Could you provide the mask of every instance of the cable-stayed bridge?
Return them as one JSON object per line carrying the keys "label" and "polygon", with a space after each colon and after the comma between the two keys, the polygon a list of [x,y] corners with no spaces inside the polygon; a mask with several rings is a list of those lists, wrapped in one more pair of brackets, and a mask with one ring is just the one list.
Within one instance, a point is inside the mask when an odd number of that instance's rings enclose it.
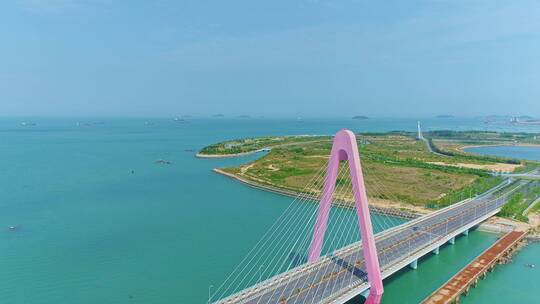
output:
{"label": "cable-stayed bridge", "polygon": [[[471,228],[497,213],[513,193],[524,189],[529,182],[509,179],[482,195],[469,199],[407,222],[398,218],[375,214],[370,216],[367,204],[366,190],[362,172],[368,169],[361,167],[355,138],[351,131],[342,130],[336,136],[329,161],[291,204],[233,272],[210,298],[210,302],[222,303],[343,303],[360,294],[367,297],[366,303],[379,303],[383,293],[382,279],[386,278],[404,267],[416,268],[418,259],[429,253],[438,254],[440,246],[446,243],[454,243],[456,236],[467,233]],[[383,194],[382,184],[376,181],[370,185],[371,197]],[[317,201],[314,194],[320,191],[320,205],[312,203]],[[348,201],[350,208],[335,207],[346,205]]]}

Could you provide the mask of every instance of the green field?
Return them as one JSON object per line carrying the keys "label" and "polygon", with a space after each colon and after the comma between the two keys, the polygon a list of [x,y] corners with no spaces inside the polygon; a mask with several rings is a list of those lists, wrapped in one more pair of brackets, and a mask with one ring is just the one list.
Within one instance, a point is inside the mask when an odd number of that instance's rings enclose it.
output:
{"label": "green field", "polygon": [[[505,143],[509,140],[516,144],[516,136],[498,136],[490,132],[431,132],[432,142],[439,151],[452,152],[445,155],[430,152],[424,141],[415,140],[413,133],[401,132],[357,134],[357,139],[362,161],[368,195],[373,203],[389,204],[398,203],[400,207],[405,206],[435,209],[449,205],[487,190],[500,182],[502,178],[489,175],[489,171],[510,170],[518,170],[529,163],[520,160],[472,155],[458,149],[464,145],[484,143],[494,144]],[[281,136],[243,139],[222,142],[204,148],[199,153],[209,155],[225,155],[243,153],[259,150],[263,148],[272,148],[269,153],[256,161],[236,167],[222,169],[227,172],[259,185],[319,195],[323,178],[306,188],[309,182],[316,178],[317,173],[322,174],[320,170],[326,163],[331,147],[331,136]],[[338,184],[349,184],[348,175],[338,179]],[[530,144],[531,138],[520,135],[520,139]],[[348,194],[344,194],[343,200],[350,201]]]}

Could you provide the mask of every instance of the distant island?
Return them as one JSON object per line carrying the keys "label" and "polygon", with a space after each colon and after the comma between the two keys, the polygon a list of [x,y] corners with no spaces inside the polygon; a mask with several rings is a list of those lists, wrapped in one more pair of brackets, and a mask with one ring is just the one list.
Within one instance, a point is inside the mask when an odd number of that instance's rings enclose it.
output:
{"label": "distant island", "polygon": [[358,116],[353,116],[352,119],[362,120],[369,119],[369,117],[360,115],[356,115]]}
{"label": "distant island", "polygon": [[436,118],[455,118],[455,116],[451,115],[437,115]]}
{"label": "distant island", "polygon": [[241,118],[246,119],[251,117],[248,115],[239,115],[238,118]]}

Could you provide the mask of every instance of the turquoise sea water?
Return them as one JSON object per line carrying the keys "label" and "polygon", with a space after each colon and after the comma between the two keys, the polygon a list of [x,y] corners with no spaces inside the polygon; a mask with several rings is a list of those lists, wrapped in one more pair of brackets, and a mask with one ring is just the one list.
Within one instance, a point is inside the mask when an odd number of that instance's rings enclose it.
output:
{"label": "turquoise sea water", "polygon": [[[485,280],[481,281],[475,289],[472,289],[468,297],[462,298],[462,303],[540,303],[540,295],[538,288],[540,281],[540,243],[531,243],[524,249],[514,256],[511,263],[497,267]],[[540,161],[540,147],[497,146],[495,147],[480,147],[467,149],[468,152],[507,157],[514,157]],[[536,264],[537,268],[530,268],[525,265]]]}
{"label": "turquoise sea water", "polygon": [[475,147],[467,148],[464,150],[471,153],[480,154],[507,157],[540,161],[540,147],[520,146],[490,146],[486,147]]}
{"label": "turquoise sea water", "polygon": [[[207,301],[209,285],[219,285],[288,205],[292,199],[250,188],[211,172],[211,168],[229,166],[249,161],[258,156],[229,159],[195,159],[193,153],[208,144],[221,140],[251,136],[296,134],[331,134],[344,127],[357,131],[416,130],[416,120],[383,119],[359,121],[349,120],[309,120],[299,123],[292,119],[189,119],[185,124],[163,119],[79,119],[0,118],[0,303],[203,303]],[[456,246],[443,248],[440,256],[427,258],[416,272],[404,272],[387,283],[385,303],[395,303],[390,299],[400,299],[400,303],[413,303],[431,292],[438,281],[443,282],[466,261],[461,258],[464,253],[472,256],[493,242],[493,236],[475,231],[469,238],[460,238]],[[475,120],[425,120],[425,129],[484,129],[488,128]],[[173,161],[172,165],[158,165],[153,162],[158,159]],[[21,121],[33,121],[36,126],[20,126]],[[8,226],[17,226],[16,231],[9,230]],[[511,126],[496,127],[514,130]]]}

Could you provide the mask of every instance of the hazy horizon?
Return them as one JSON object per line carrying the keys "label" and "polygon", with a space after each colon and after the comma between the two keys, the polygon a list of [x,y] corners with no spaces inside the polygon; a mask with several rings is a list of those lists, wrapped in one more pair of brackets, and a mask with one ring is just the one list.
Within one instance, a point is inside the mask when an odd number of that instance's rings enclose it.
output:
{"label": "hazy horizon", "polygon": [[180,118],[188,120],[191,119],[236,119],[240,120],[259,119],[339,119],[354,119],[353,116],[366,116],[367,119],[399,119],[410,120],[449,119],[482,119],[492,117],[501,118],[525,117],[540,118],[540,116],[533,116],[525,114],[505,115],[469,115],[471,116],[461,115],[440,114],[417,116],[375,116],[367,115],[362,113],[358,114],[344,115],[308,115],[304,116],[300,115],[297,116],[284,114],[267,115],[257,114],[232,114],[228,115],[220,113],[196,113],[194,114],[164,115],[123,115],[117,114],[87,115],[81,114],[69,115],[65,114],[61,115],[32,115],[0,114],[0,118],[21,119],[171,119]]}
{"label": "hazy horizon", "polygon": [[375,2],[358,0],[340,1],[308,0],[255,3],[248,1],[221,2],[175,1],[132,1],[128,4],[109,0],[21,0],[0,4],[2,47],[0,51],[0,116],[40,117],[171,117],[183,115],[210,116],[220,113],[230,117],[241,115],[273,117],[348,117],[356,115],[417,118],[450,115],[465,117],[500,115],[540,117],[540,6],[538,1],[442,1],[430,0]]}

